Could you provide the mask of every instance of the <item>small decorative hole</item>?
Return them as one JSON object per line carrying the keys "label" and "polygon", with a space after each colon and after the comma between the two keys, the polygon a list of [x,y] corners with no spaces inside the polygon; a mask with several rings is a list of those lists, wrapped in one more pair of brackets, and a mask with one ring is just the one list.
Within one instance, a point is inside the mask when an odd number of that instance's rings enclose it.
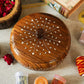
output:
{"label": "small decorative hole", "polygon": [[22,36],[22,34],[19,35]]}
{"label": "small decorative hole", "polygon": [[29,29],[32,30],[32,29],[33,28]]}
{"label": "small decorative hole", "polygon": [[38,20],[36,19],[35,19],[36,21]]}
{"label": "small decorative hole", "polygon": [[21,39],[24,40],[24,38]]}
{"label": "small decorative hole", "polygon": [[24,38],[29,38],[27,36]]}
{"label": "small decorative hole", "polygon": [[56,23],[54,20],[53,23]]}
{"label": "small decorative hole", "polygon": [[41,55],[41,53],[38,54]]}
{"label": "small decorative hole", "polygon": [[26,47],[23,49],[27,49],[27,47]]}
{"label": "small decorative hole", "polygon": [[55,44],[55,42],[52,43]]}
{"label": "small decorative hole", "polygon": [[20,30],[23,31],[23,29]]}
{"label": "small decorative hole", "polygon": [[59,26],[56,27],[59,28]]}
{"label": "small decorative hole", "polygon": [[52,51],[48,51],[49,55],[51,52]]}
{"label": "small decorative hole", "polygon": [[34,53],[33,51],[32,55],[36,54]]}
{"label": "small decorative hole", "polygon": [[44,21],[41,22],[44,23]]}
{"label": "small decorative hole", "polygon": [[50,47],[48,48],[52,49],[52,47]]}
{"label": "small decorative hole", "polygon": [[31,52],[31,50],[28,51]]}
{"label": "small decorative hole", "polygon": [[25,44],[28,45],[28,43]]}
{"label": "small decorative hole", "polygon": [[44,53],[47,54],[47,52]]}
{"label": "small decorative hole", "polygon": [[32,43],[32,41],[29,42]]}
{"label": "small decorative hole", "polygon": [[21,42],[21,44],[24,44],[24,42]]}
{"label": "small decorative hole", "polygon": [[37,23],[39,22],[38,20]]}
{"label": "small decorative hole", "polygon": [[58,41],[58,43],[61,43],[61,41]]}
{"label": "small decorative hole", "polygon": [[43,24],[40,25],[43,26]]}
{"label": "small decorative hole", "polygon": [[29,35],[31,34],[29,33],[28,33]]}
{"label": "small decorative hole", "polygon": [[62,34],[61,34],[58,36],[62,36]]}
{"label": "small decorative hole", "polygon": [[57,42],[57,47],[59,45]]}
{"label": "small decorative hole", "polygon": [[50,22],[47,23],[50,24]]}
{"label": "small decorative hole", "polygon": [[47,39],[44,40],[47,41]]}
{"label": "small decorative hole", "polygon": [[48,21],[51,22],[51,20]]}
{"label": "small decorative hole", "polygon": [[50,37],[53,38],[53,36]]}
{"label": "small decorative hole", "polygon": [[34,41],[35,43],[36,39],[34,39]]}
{"label": "small decorative hole", "polygon": [[55,30],[54,33],[57,33]]}
{"label": "small decorative hole", "polygon": [[26,26],[23,27],[26,28]]}
{"label": "small decorative hole", "polygon": [[47,29],[44,30],[47,31]]}
{"label": "small decorative hole", "polygon": [[32,19],[31,21],[33,22],[35,20]]}
{"label": "small decorative hole", "polygon": [[50,45],[48,42],[47,45]]}
{"label": "small decorative hole", "polygon": [[56,50],[56,48],[53,49]]}
{"label": "small decorative hole", "polygon": [[57,37],[54,38],[57,39]]}
{"label": "small decorative hole", "polygon": [[35,28],[35,26],[32,27]]}
{"label": "small decorative hole", "polygon": [[26,34],[26,32],[23,33]]}
{"label": "small decorative hole", "polygon": [[35,50],[38,51],[38,49]]}
{"label": "small decorative hole", "polygon": [[32,37],[30,36],[29,36],[30,38]]}
{"label": "small decorative hole", "polygon": [[25,23],[28,24],[28,22]]}
{"label": "small decorative hole", "polygon": [[42,19],[42,17],[39,18]]}
{"label": "small decorative hole", "polygon": [[51,40],[48,41],[51,42]]}
{"label": "small decorative hole", "polygon": [[31,46],[30,48],[32,48]]}
{"label": "small decorative hole", "polygon": [[52,34],[52,33],[53,32],[49,33]]}
{"label": "small decorative hole", "polygon": [[27,25],[27,30],[29,28]]}
{"label": "small decorative hole", "polygon": [[45,18],[45,20],[48,20],[48,18]]}
{"label": "small decorative hole", "polygon": [[40,45],[43,46],[43,45],[44,44]]}
{"label": "small decorative hole", "polygon": [[30,24],[33,25],[33,23]]}
{"label": "small decorative hole", "polygon": [[34,46],[36,44],[33,43],[32,45]]}

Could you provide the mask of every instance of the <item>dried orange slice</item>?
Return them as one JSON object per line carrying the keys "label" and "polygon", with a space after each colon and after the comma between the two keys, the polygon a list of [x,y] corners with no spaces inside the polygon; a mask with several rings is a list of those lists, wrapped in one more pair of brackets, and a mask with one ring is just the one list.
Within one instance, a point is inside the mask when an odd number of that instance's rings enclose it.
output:
{"label": "dried orange slice", "polygon": [[46,78],[41,76],[37,78],[36,77],[34,84],[48,84],[48,82]]}

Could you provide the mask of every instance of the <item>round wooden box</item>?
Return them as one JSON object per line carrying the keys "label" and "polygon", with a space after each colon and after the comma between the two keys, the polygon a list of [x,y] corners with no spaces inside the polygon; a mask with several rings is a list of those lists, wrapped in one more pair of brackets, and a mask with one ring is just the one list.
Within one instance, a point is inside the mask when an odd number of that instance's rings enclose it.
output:
{"label": "round wooden box", "polygon": [[5,17],[1,17],[0,20],[0,29],[8,28],[9,27],[15,23],[18,19],[21,13],[21,8],[22,10],[21,5],[21,1],[19,0],[15,0],[15,6],[14,6],[12,11],[7,15]]}
{"label": "round wooden box", "polygon": [[70,34],[64,23],[59,19],[49,14],[43,13],[37,13],[33,14],[26,16],[16,23],[16,24],[13,29],[11,33],[10,42],[10,44],[11,50],[16,60],[24,66],[30,68],[28,69],[39,70],[48,70],[53,68],[59,64],[66,56],[69,50],[71,41]]}

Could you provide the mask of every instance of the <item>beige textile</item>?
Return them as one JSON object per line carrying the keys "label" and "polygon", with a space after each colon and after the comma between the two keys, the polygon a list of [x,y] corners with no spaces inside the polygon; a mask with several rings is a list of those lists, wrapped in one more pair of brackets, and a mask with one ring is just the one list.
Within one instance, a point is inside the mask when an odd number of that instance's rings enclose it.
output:
{"label": "beige textile", "polygon": [[73,14],[70,18],[67,19],[62,16],[57,12],[56,11],[45,4],[43,3],[38,3],[40,4],[35,4],[27,5],[23,6],[23,10],[20,18],[24,17],[26,15],[38,12],[42,12],[51,14],[61,19],[65,24],[69,30],[71,35],[71,47],[69,52],[67,56],[61,64],[56,68],[52,70],[48,71],[35,71],[28,69],[24,67],[18,63],[16,62],[13,64],[9,66],[7,64],[2,58],[4,54],[11,53],[10,48],[10,44],[9,46],[10,40],[10,34],[13,27],[6,29],[0,30],[0,47],[1,51],[0,60],[0,84],[16,84],[15,75],[16,72],[21,71],[25,73],[29,73],[29,84],[34,84],[34,79],[39,76],[43,76],[47,78],[49,81],[50,83],[53,78],[55,74],[57,74],[64,77],[67,81],[67,83],[65,84],[84,84],[84,78],[79,76],[77,68],[75,62],[76,57],[79,56],[84,55],[84,45],[79,43],[79,41],[78,41],[81,34],[80,28],[83,27],[84,29],[84,24],[82,24],[82,23],[78,21],[78,16],[81,11],[84,10],[83,7],[84,9],[84,4],[75,12]]}

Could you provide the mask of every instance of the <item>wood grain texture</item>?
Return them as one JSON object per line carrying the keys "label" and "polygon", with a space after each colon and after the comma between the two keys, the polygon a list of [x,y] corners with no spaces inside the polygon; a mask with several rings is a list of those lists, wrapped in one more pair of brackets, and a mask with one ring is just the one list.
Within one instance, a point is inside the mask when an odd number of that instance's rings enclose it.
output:
{"label": "wood grain texture", "polygon": [[56,17],[53,16],[49,14],[43,13],[37,13],[33,14],[26,16],[16,23],[16,24],[13,29],[11,33],[10,42],[10,44],[11,50],[16,60],[24,66],[30,68],[28,69],[39,70],[48,70],[53,68],[58,65],[59,65],[60,61],[61,63],[62,61],[66,56],[69,50],[71,42],[71,40],[69,32],[64,23]]}
{"label": "wood grain texture", "polygon": [[15,0],[15,6],[14,6],[12,11],[7,15],[5,17],[1,17],[0,20],[0,29],[8,28],[9,27],[13,25],[18,19],[21,13],[22,8],[21,7],[21,1],[19,0]]}

